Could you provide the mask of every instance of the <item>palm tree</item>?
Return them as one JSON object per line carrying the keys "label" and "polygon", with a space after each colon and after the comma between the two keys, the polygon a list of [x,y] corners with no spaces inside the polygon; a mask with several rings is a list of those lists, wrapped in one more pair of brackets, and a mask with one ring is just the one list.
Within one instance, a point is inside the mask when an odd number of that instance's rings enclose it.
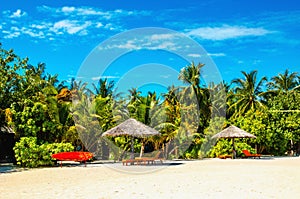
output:
{"label": "palm tree", "polygon": [[213,82],[209,84],[208,88],[210,95],[209,106],[212,117],[220,117],[225,116],[226,104],[226,93],[228,92],[229,88],[229,87],[225,82],[217,84],[215,85]]}
{"label": "palm tree", "polygon": [[198,107],[200,119],[199,124],[197,131],[199,133],[203,133],[203,131],[208,124],[211,115],[209,98],[210,94],[208,89],[200,86],[201,82],[201,68],[205,65],[201,63],[197,65],[195,65],[192,61],[192,63],[181,70],[178,79],[183,81],[185,83],[189,84],[190,86],[183,89],[183,93],[182,95],[185,99],[185,101],[190,101],[185,105],[189,106],[193,103],[193,99],[196,99]]}
{"label": "palm tree", "polygon": [[276,93],[280,92],[287,93],[291,90],[295,89],[295,88],[299,87],[299,81],[298,83],[297,78],[299,79],[298,73],[297,72],[289,73],[288,69],[286,69],[284,73],[285,74],[278,74],[278,76],[275,76],[271,78],[272,82],[270,82],[269,81],[268,86],[271,90],[272,88],[271,92]]}
{"label": "palm tree", "polygon": [[128,91],[130,95],[129,94],[130,102],[131,104],[136,102],[139,101],[140,96],[141,92],[137,90],[139,89],[136,88],[132,88],[128,90]]}
{"label": "palm tree", "polygon": [[141,92],[136,88],[130,88],[132,89],[128,90],[129,94],[129,101],[127,105],[127,108],[129,112],[129,116],[134,118],[140,121],[141,119],[138,118],[138,108],[141,103],[141,95],[140,97]]}
{"label": "palm tree", "polygon": [[187,66],[182,69],[181,70],[178,79],[183,81],[185,83],[190,84],[193,89],[193,91],[196,93],[197,99],[199,95],[200,97],[200,80],[201,68],[205,65],[200,63],[197,65],[195,65],[193,61],[191,64],[192,65]]}
{"label": "palm tree", "polygon": [[233,98],[232,103],[229,107],[228,109],[229,111],[234,108],[236,110],[235,111],[234,115],[238,116],[239,115],[244,115],[248,110],[252,109],[256,109],[260,107],[264,107],[263,103],[260,101],[260,97],[264,94],[262,91],[262,87],[264,82],[268,79],[264,77],[258,81],[257,78],[257,71],[255,70],[248,73],[242,71],[243,76],[244,74],[244,79],[235,79],[231,82],[237,86],[233,89],[233,94],[228,97]]}
{"label": "palm tree", "polygon": [[107,81],[107,78],[103,79],[100,79],[98,83],[98,85],[97,87],[94,83],[93,86],[95,90],[96,92],[97,97],[99,95],[103,98],[107,97],[108,96],[112,96],[113,92],[114,84],[115,86],[114,81]]}

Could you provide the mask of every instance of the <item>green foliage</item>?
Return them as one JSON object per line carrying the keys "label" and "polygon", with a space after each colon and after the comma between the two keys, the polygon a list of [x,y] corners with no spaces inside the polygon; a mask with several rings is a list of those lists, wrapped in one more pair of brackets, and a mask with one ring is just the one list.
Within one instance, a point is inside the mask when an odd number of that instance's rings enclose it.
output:
{"label": "green foliage", "polygon": [[238,78],[233,80],[232,83],[237,85],[234,87],[234,91],[230,97],[230,98],[234,98],[229,102],[233,103],[229,105],[229,110],[234,108],[237,110],[236,111],[233,116],[235,117],[238,116],[243,116],[247,111],[252,110],[256,110],[259,108],[265,107],[263,106],[265,105],[260,102],[259,97],[263,95],[262,88],[263,85],[267,80],[266,76],[259,80],[257,78],[257,71],[255,70],[248,73],[242,71],[243,75],[244,75],[244,79]]}
{"label": "green foliage", "polygon": [[54,143],[50,144],[46,143],[39,145],[37,142],[37,138],[35,137],[22,137],[19,142],[17,142],[14,148],[15,155],[17,163],[19,166],[32,168],[42,166],[52,166],[54,165],[54,161],[51,157],[51,155],[56,153],[68,151],[73,151],[74,147],[69,143]]}
{"label": "green foliage", "polygon": [[[208,157],[217,157],[220,155],[231,155],[232,153],[233,148],[232,144],[232,140],[222,139],[220,139],[217,143],[211,150],[208,154]],[[235,139],[235,148],[237,157],[242,157],[243,155],[242,150],[246,149],[250,151],[251,153],[255,153],[255,151],[251,146],[244,142],[238,142],[238,139]]]}
{"label": "green foliage", "polygon": [[21,90],[24,80],[22,76],[23,75],[20,75],[24,70],[26,68],[28,59],[22,59],[16,55],[13,51],[14,50],[6,50],[2,48],[1,43],[0,44],[0,103],[0,126],[7,125],[6,123],[5,116],[5,110],[10,108],[11,103],[15,102],[16,101],[21,97],[22,97],[22,93],[18,92]]}
{"label": "green foliage", "polygon": [[[21,59],[11,50],[3,50],[0,43],[0,126],[10,125],[16,133],[16,138],[22,138],[16,147],[19,164],[31,167],[52,164],[47,152],[60,147],[53,144],[46,144],[40,145],[36,143],[71,142],[75,144],[82,143],[88,148],[97,148],[104,158],[110,154],[102,154],[110,143],[100,139],[101,133],[130,117],[134,118],[161,131],[161,137],[156,136],[145,140],[148,145],[152,144],[155,150],[164,148],[166,157],[176,150],[176,158],[179,154],[186,158],[194,158],[205,157],[213,143],[210,142],[210,137],[221,130],[220,126],[224,121],[215,117],[224,115],[225,102],[224,85],[214,85],[207,82],[208,87],[201,82],[201,70],[204,65],[200,63],[196,65],[192,63],[181,70],[178,79],[187,84],[187,87],[169,87],[168,93],[164,94],[164,100],[161,104],[155,92],[149,92],[143,97],[137,88],[129,90],[129,99],[121,98],[115,99],[113,93],[114,82],[110,82],[106,79],[101,79],[95,88],[94,93],[87,88],[88,83],[72,81],[70,88],[63,87],[63,81],[58,85],[57,75],[45,74],[45,64],[30,65],[27,58]],[[228,122],[237,126],[250,133],[256,135],[258,139],[252,139],[248,141],[252,146],[257,145],[257,152],[278,155],[282,155],[292,149],[300,151],[300,118],[299,114],[300,94],[300,79],[298,73],[286,70],[285,73],[271,78],[266,93],[262,89],[266,78],[258,79],[256,70],[249,73],[242,72],[244,79],[234,79],[231,91],[227,86],[227,94]],[[214,157],[220,154],[232,153],[230,144],[221,139],[211,152],[210,156]],[[120,138],[110,139],[125,151],[130,149],[130,140]],[[192,143],[185,152],[177,147],[184,143]],[[110,146],[111,151],[114,157],[118,157],[119,150]],[[140,143],[136,138],[134,146],[137,152],[140,147]],[[242,142],[236,144],[242,148],[250,148]],[[36,141],[31,138],[26,139],[21,137],[35,137]],[[102,149],[98,149],[97,144],[102,145]],[[77,120],[76,126],[73,119]],[[185,104],[180,102],[189,101]]]}
{"label": "green foliage", "polygon": [[287,151],[292,149],[294,144],[294,146],[299,145],[300,137],[300,121],[299,112],[293,110],[297,109],[300,102],[300,98],[298,93],[282,94],[275,97],[269,102],[270,110],[257,111],[251,110],[246,113],[244,117],[240,117],[233,119],[230,121],[244,130],[257,136],[257,139],[252,139],[250,143],[257,144],[258,148],[258,153],[262,153],[278,155],[284,155]]}
{"label": "green foliage", "polygon": [[203,141],[201,145],[201,148],[198,155],[199,158],[207,157],[210,151],[212,146],[215,145],[215,140],[210,138],[212,137],[212,136],[220,132],[225,126],[225,119],[222,117],[214,117],[210,122],[209,126],[204,130],[205,138],[203,138]]}

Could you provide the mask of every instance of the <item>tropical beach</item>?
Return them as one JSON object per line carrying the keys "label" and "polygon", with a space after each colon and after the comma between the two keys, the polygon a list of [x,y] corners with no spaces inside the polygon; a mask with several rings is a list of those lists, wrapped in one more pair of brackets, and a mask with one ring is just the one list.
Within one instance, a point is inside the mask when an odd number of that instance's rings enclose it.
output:
{"label": "tropical beach", "polygon": [[[9,199],[20,198],[103,198],[186,198],[300,198],[300,192],[299,188],[300,172],[299,167],[300,161],[300,157],[280,157],[274,158],[269,157],[260,159],[240,159],[236,160],[228,159],[224,160],[218,159],[207,159],[195,161],[172,161],[173,165],[166,161],[163,166],[158,165],[154,166],[158,170],[147,173],[150,166],[140,166],[128,167],[127,171],[119,163],[111,164],[88,165],[87,167],[79,166],[65,166],[62,168],[48,168],[32,169],[20,172],[5,173],[0,175],[0,187],[1,197]],[[133,171],[142,172],[134,175]],[[115,169],[122,168],[121,172]]]}
{"label": "tropical beach", "polygon": [[142,2],[138,0],[94,1],[39,1],[21,2],[16,0],[0,1],[0,198],[97,198],[101,199],[116,198],[300,198],[299,184],[300,180],[300,73],[299,69],[300,35],[299,29],[300,13],[299,2],[295,0],[285,2],[266,0],[240,1],[222,0],[207,1],[155,0]]}

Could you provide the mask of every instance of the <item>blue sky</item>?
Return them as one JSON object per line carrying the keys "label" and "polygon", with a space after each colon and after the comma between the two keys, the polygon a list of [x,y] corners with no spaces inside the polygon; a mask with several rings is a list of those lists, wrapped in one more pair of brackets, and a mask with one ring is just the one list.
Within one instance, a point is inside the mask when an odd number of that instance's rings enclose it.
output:
{"label": "blue sky", "polygon": [[[137,28],[155,27],[168,29],[185,35],[198,42],[217,66],[221,76],[225,81],[229,82],[234,78],[242,77],[240,71],[258,70],[260,76],[266,76],[270,78],[287,69],[294,72],[300,72],[300,3],[296,0],[255,0],[251,1],[235,0],[188,1],[170,0],[161,1],[157,0],[147,1],[134,0],[120,1],[34,1],[7,1],[1,0],[0,17],[0,41],[5,49],[13,48],[17,54],[23,57],[28,56],[31,64],[36,65],[40,62],[46,63],[47,71],[52,74],[59,74],[60,80],[67,80],[73,77],[81,78],[78,74],[88,56],[93,50],[98,49],[102,42],[109,40],[115,35]],[[172,70],[163,70],[169,67],[177,71],[188,63],[174,55],[172,49],[176,48],[169,34],[152,32],[151,40],[137,40],[134,35],[123,43],[114,47],[130,50],[127,56],[123,56],[111,63],[111,67],[105,73],[97,74],[98,70],[94,70],[89,78],[95,80],[100,77],[107,77],[118,82],[129,71],[138,66],[149,67],[149,63],[155,63],[153,69],[146,72],[149,78],[159,74],[161,78],[169,79],[170,84],[177,80],[166,74]],[[196,51],[190,51],[188,61],[193,60],[198,61],[202,54]],[[154,52],[138,52],[137,48],[144,51],[147,44],[146,50]],[[162,67],[162,71],[159,70],[159,63]],[[102,64],[100,59],[96,64]],[[181,49],[188,48],[181,45]],[[130,76],[125,78],[135,78]]]}

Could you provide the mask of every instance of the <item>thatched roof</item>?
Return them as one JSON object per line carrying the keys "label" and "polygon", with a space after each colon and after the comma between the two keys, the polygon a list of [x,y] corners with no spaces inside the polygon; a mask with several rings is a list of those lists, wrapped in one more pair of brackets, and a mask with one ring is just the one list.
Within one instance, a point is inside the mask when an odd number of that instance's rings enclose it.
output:
{"label": "thatched roof", "polygon": [[131,118],[116,126],[102,134],[102,136],[110,136],[129,135],[135,137],[146,137],[155,135],[159,135],[160,133],[154,129],[134,119]]}
{"label": "thatched roof", "polygon": [[231,125],[231,126],[223,130],[212,137],[213,138],[255,138],[257,137],[253,135],[233,125]]}

